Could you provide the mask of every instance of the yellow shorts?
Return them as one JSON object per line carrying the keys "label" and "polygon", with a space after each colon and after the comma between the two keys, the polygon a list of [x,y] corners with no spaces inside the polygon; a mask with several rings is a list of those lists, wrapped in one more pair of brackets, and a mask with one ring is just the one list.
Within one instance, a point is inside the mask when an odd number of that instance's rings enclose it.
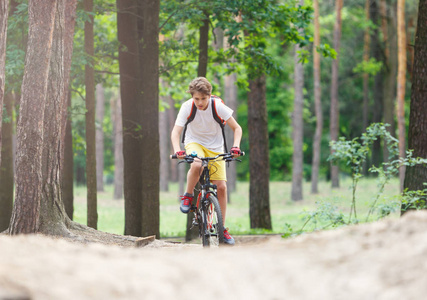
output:
{"label": "yellow shorts", "polygon": [[[210,179],[213,180],[218,180],[227,181],[225,164],[225,160],[220,159],[216,161],[212,161],[209,163],[210,171]],[[213,157],[221,153],[214,152],[197,143],[193,143],[186,144],[185,149],[187,154],[191,154],[194,150],[196,152],[199,157]]]}

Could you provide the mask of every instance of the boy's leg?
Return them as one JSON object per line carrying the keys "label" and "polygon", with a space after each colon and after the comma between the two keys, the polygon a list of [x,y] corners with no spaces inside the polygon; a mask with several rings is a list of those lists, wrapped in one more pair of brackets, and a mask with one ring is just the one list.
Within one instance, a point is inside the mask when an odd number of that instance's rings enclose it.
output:
{"label": "boy's leg", "polygon": [[217,185],[217,193],[218,201],[220,205],[223,221],[223,225],[225,226],[226,211],[227,203],[227,190],[226,181],[222,180],[212,180],[212,183],[216,185]]}

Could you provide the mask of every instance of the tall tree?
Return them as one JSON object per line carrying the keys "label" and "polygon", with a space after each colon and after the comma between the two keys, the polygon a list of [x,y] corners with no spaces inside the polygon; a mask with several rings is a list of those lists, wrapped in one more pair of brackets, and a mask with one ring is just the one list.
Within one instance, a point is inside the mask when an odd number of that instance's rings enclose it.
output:
{"label": "tall tree", "polygon": [[[303,199],[303,191],[302,187],[303,179],[303,115],[304,97],[303,93],[304,79],[304,70],[303,65],[300,61],[299,52],[302,48],[298,45],[295,45],[294,62],[294,108],[292,118],[292,125],[293,153],[292,176],[291,199],[294,201],[298,201]],[[303,0],[300,0],[300,5],[304,4]]]}
{"label": "tall tree", "polygon": [[248,120],[250,135],[249,135],[250,167],[250,223],[251,228],[261,228],[270,229],[272,228],[270,212],[269,197],[269,176],[270,172],[269,161],[269,144],[267,123],[266,92],[265,74],[250,80],[249,80],[248,107]]}
{"label": "tall tree", "polygon": [[[398,49],[398,66],[397,89],[397,118],[398,122],[399,142],[399,156],[403,158],[405,157],[406,149],[406,140],[405,117],[405,99],[406,77],[406,39],[405,16],[405,0],[397,0],[397,11],[398,16],[397,21]],[[405,166],[402,166],[399,170],[400,186],[401,192],[403,192],[403,188],[405,176]]]}
{"label": "tall tree", "polygon": [[141,98],[142,108],[142,122],[141,126],[142,146],[142,161],[140,167],[142,171],[142,214],[141,235],[146,236],[153,235],[160,236],[160,210],[159,195],[160,159],[158,118],[159,116],[159,46],[158,42],[159,32],[159,22],[160,0],[145,0],[139,2],[139,7],[138,9],[139,17],[138,27],[140,44],[139,48],[141,85],[142,89]]}
{"label": "tall tree", "polygon": [[[334,43],[334,47],[337,53],[336,58],[332,63],[331,94],[330,117],[330,141],[337,141],[339,133],[339,108],[338,89],[339,67],[339,60],[342,20],[341,13],[343,5],[343,0],[336,0],[335,4],[336,12],[336,21],[334,27],[334,32],[333,37]],[[331,164],[331,175],[332,187],[336,188],[339,187],[339,168],[337,165]]]}
{"label": "tall tree", "polygon": [[[4,98],[5,76],[5,65],[6,49],[7,31],[8,11],[8,7],[9,1],[2,1],[0,4],[0,132],[1,134],[2,120],[2,115]],[[2,138],[0,135],[0,150],[2,143]],[[0,157],[0,163],[1,161],[1,155]]]}
{"label": "tall tree", "polygon": [[[165,108],[159,112],[159,136],[160,146],[159,144],[160,150],[160,184],[159,182],[160,191],[169,191],[169,160],[168,156],[169,152],[169,135],[168,116],[166,108]],[[162,96],[162,103],[168,103],[168,96]],[[160,78],[160,85],[164,88],[166,87],[166,83]]]}
{"label": "tall tree", "polygon": [[123,188],[124,184],[123,171],[124,164],[123,157],[123,135],[122,116],[121,101],[120,96],[114,103],[114,115],[113,119],[114,127],[114,199],[119,199],[123,198]]}
{"label": "tall tree", "polygon": [[73,183],[74,164],[73,159],[74,157],[72,141],[71,117],[68,113],[69,108],[71,108],[71,92],[69,88],[70,84],[70,73],[72,56],[76,16],[76,12],[77,0],[66,0],[65,17],[64,56],[64,97],[67,97],[67,104],[64,108],[63,117],[65,118],[62,122],[62,135],[64,139],[64,143],[63,158],[60,160],[63,161],[62,176],[62,199],[68,216],[72,221],[73,217],[73,204],[74,200],[73,195]]}
{"label": "tall tree", "polygon": [[[411,91],[411,96],[410,115],[408,133],[408,148],[413,150],[413,157],[427,158],[427,107],[426,103],[427,95],[427,9],[427,0],[419,0],[417,28],[415,40],[413,75]],[[405,177],[404,188],[410,191],[423,190],[426,188],[425,184],[427,181],[427,167],[424,165],[416,165],[418,166],[407,167]],[[406,211],[408,207],[402,206],[402,212]]]}
{"label": "tall tree", "polygon": [[104,89],[103,85],[100,83],[95,86],[96,100],[96,124],[97,122],[96,130],[96,164],[97,186],[97,191],[104,191],[103,177],[104,169],[104,141],[103,122],[105,111],[105,100]]}
{"label": "tall tree", "polygon": [[28,6],[29,30],[24,76],[22,86],[22,97],[20,103],[19,118],[17,126],[17,144],[15,201],[9,228],[10,234],[27,233],[33,233],[38,231],[39,227],[40,202],[42,191],[42,160],[43,138],[43,120],[48,81],[50,56],[51,50],[55,16],[56,0],[31,0]]}
{"label": "tall tree", "polygon": [[140,236],[142,226],[141,222],[142,214],[141,198],[142,192],[142,177],[141,170],[142,158],[140,129],[141,125],[141,114],[142,108],[140,98],[140,92],[139,57],[137,23],[137,1],[133,0],[117,0],[117,19],[119,51],[120,88],[122,107],[124,177],[125,217],[125,235]]}
{"label": "tall tree", "polygon": [[5,111],[4,113],[8,120],[2,124],[1,133],[3,142],[1,146],[1,155],[2,159],[0,165],[0,232],[6,230],[9,226],[13,205],[13,189],[14,181],[13,158],[13,129],[14,125],[13,116],[13,94],[9,92],[5,94],[4,101]]}
{"label": "tall tree", "polygon": [[[369,125],[368,117],[369,111],[369,75],[366,71],[363,75],[363,129],[366,129]],[[366,26],[365,30],[364,35],[363,61],[367,64],[369,60],[370,42],[370,28]],[[370,16],[370,4],[371,0],[365,0],[365,16],[366,24],[369,24]],[[364,172],[366,169],[364,167]]]}
{"label": "tall tree", "polygon": [[321,97],[320,74],[320,55],[317,51],[317,49],[320,45],[320,35],[319,12],[319,5],[318,0],[314,0],[313,4],[314,8],[314,31],[313,54],[313,68],[314,90],[315,111],[316,121],[316,126],[314,139],[313,144],[313,158],[312,163],[311,186],[311,193],[318,193],[318,180],[320,163],[321,151],[321,141],[323,126],[323,117]]}
{"label": "tall tree", "polygon": [[[85,122],[86,140],[86,171],[87,193],[87,226],[97,229],[98,216],[97,209],[97,188],[96,165],[96,153],[95,104],[95,87],[94,68],[91,62],[85,65],[85,88],[86,94],[85,98],[86,114]],[[91,60],[94,56],[94,28],[93,5],[93,0],[83,0],[85,13],[88,13],[88,19],[84,25],[85,36],[84,40],[86,54]]]}

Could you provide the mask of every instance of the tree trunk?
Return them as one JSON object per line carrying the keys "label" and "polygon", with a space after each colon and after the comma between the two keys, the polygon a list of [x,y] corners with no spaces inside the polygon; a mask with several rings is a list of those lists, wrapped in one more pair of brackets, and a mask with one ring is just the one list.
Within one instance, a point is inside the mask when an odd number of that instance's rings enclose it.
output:
{"label": "tree trunk", "polygon": [[298,201],[303,200],[302,182],[303,180],[303,106],[304,102],[303,95],[304,75],[303,66],[299,61],[299,56],[298,52],[301,48],[297,45],[295,46],[294,61],[294,88],[295,92],[294,99],[294,108],[292,118],[292,124],[293,130],[292,134],[293,144],[293,157],[292,176],[291,199],[294,201]]}
{"label": "tree trunk", "polygon": [[199,30],[199,43],[198,76],[200,77],[206,77],[207,72],[208,56],[208,52],[209,30],[209,17],[208,13],[204,12],[205,18],[203,21],[203,25]]}
{"label": "tree trunk", "polygon": [[[9,1],[2,1],[0,4],[0,132],[1,134],[2,124],[3,107],[5,92],[4,93],[5,82],[5,65],[6,51],[7,31],[8,11],[8,7]],[[0,134],[0,150],[2,145],[2,138]],[[0,164],[1,162],[1,150],[0,152]]]}
{"label": "tree trunk", "polygon": [[320,45],[320,35],[319,12],[319,5],[318,0],[314,0],[314,24],[315,22],[314,31],[313,56],[313,67],[314,89],[315,112],[316,120],[316,126],[314,139],[313,144],[313,158],[312,163],[311,186],[311,193],[316,194],[318,193],[318,187],[319,173],[321,153],[321,142],[323,126],[323,116],[321,99],[320,72],[320,55],[316,50]]}
{"label": "tree trunk", "polygon": [[[363,130],[364,132],[369,125],[368,117],[369,111],[369,74],[364,72],[363,77]],[[369,60],[370,42],[370,37],[369,28],[365,28],[364,41],[363,61],[367,64]],[[370,17],[370,0],[365,0],[365,19],[368,24]],[[366,170],[366,164],[364,170]]]}
{"label": "tree trunk", "polygon": [[[420,0],[419,3],[417,29],[415,41],[413,76],[411,91],[411,98],[410,115],[408,135],[408,148],[413,150],[413,157],[419,157],[427,159],[427,107],[426,103],[427,95],[427,60],[425,59],[427,56],[427,0]],[[422,190],[426,188],[425,184],[427,181],[427,168],[424,164],[411,167],[407,167],[404,184],[404,188],[410,191]],[[408,207],[402,206],[402,214],[406,211]]]}
{"label": "tree trunk", "polygon": [[[68,216],[72,221],[73,215],[74,210],[73,205],[74,201],[73,192],[73,170],[74,172],[73,149],[72,124],[71,115],[67,114],[68,116],[66,123],[64,143],[64,159],[62,173],[62,197],[66,212]],[[67,107],[71,107],[71,91],[67,91],[68,96]]]}
{"label": "tree trunk", "polygon": [[145,0],[140,2],[138,27],[140,34],[140,39],[141,43],[139,48],[142,90],[142,126],[141,130],[142,138],[142,162],[140,166],[142,173],[142,221],[141,232],[142,236],[146,236],[155,235],[160,238],[160,205],[159,198],[160,160],[159,137],[159,46],[158,42],[159,30],[159,22],[160,0]]}
{"label": "tree trunk", "polygon": [[[170,136],[170,132],[172,131],[177,113],[176,112],[175,103],[174,99],[171,98],[173,97],[168,97],[168,99],[169,107],[167,111],[169,128],[168,132],[168,136]],[[177,182],[179,177],[178,173],[179,169],[177,164],[176,161],[171,159],[169,163],[170,173],[169,179],[173,182]]]}
{"label": "tree trunk", "polygon": [[[97,209],[97,188],[96,165],[96,151],[95,114],[95,86],[94,69],[92,65],[86,63],[85,68],[85,81],[86,99],[85,97],[86,111],[85,125],[86,133],[86,167],[87,199],[87,226],[97,229],[98,216]],[[85,53],[92,59],[94,55],[94,20],[93,15],[89,15],[89,21],[85,22],[84,28],[85,34]],[[86,12],[91,13],[93,12],[93,0],[84,0],[84,8]]]}
{"label": "tree trunk", "polygon": [[[331,141],[337,141],[339,134],[339,107],[338,90],[339,68],[340,38],[341,40],[341,12],[343,5],[343,0],[336,0],[336,20],[334,28],[334,48],[337,53],[336,59],[332,61],[331,96],[330,121],[330,137]],[[331,179],[333,188],[339,188],[339,168],[337,165],[331,164]]]}
{"label": "tree trunk", "polygon": [[[159,123],[160,155],[160,191],[168,191],[169,189],[169,139],[170,133],[169,131],[167,109],[162,109],[164,110],[159,112]],[[162,96],[162,103],[167,103],[168,99],[168,96]],[[166,87],[166,83],[160,78],[161,85],[164,89]]]}
{"label": "tree trunk", "polygon": [[103,126],[103,122],[105,111],[105,102],[104,89],[102,84],[97,84],[96,87],[96,147],[96,164],[97,186],[97,191],[104,191],[103,177],[104,165],[104,139]]}
{"label": "tree trunk", "polygon": [[114,172],[114,199],[118,200],[119,199],[123,198],[123,185],[124,187],[123,166],[124,163],[123,158],[123,135],[122,116],[121,101],[120,96],[115,103],[114,116],[113,121],[115,125],[114,128],[114,160],[114,167],[115,165]]}
{"label": "tree trunk", "polygon": [[[397,67],[397,37],[396,32],[397,28],[396,19],[396,6],[394,3],[390,8],[390,16],[385,19],[389,21],[383,26],[386,33],[388,29],[388,34],[383,32],[383,36],[388,36],[389,40],[385,42],[386,62],[385,60],[386,69],[384,74],[383,111],[384,124],[390,124],[391,126],[387,127],[387,131],[389,131],[392,136],[395,136],[395,109],[396,89]],[[383,160],[387,163],[389,160],[389,152],[386,143],[383,143]]]}
{"label": "tree trunk", "polygon": [[50,56],[51,50],[55,16],[56,0],[31,0],[29,4],[28,12],[29,18],[29,36],[22,89],[22,98],[20,102],[19,120],[17,126],[17,143],[15,203],[9,228],[10,234],[29,233],[34,233],[38,231],[39,227],[40,202],[42,191],[42,162],[44,109],[47,92]]}
{"label": "tree trunk", "polygon": [[270,229],[272,228],[270,212],[269,195],[269,178],[270,174],[269,167],[269,147],[267,111],[266,104],[266,84],[265,75],[249,81],[248,108],[249,152],[250,150],[250,223],[251,228],[261,228]]}
{"label": "tree trunk", "polygon": [[64,156],[61,160],[63,165],[62,172],[62,197],[66,212],[68,216],[72,221],[73,217],[73,176],[74,172],[73,155],[72,130],[71,125],[71,117],[68,113],[68,110],[71,106],[70,75],[71,64],[73,49],[74,34],[76,17],[76,12],[77,0],[66,0],[65,18],[64,57],[64,97],[67,97],[67,105],[64,107],[62,125],[62,134],[64,141],[64,148],[61,152]]}
{"label": "tree trunk", "polygon": [[61,196],[61,162],[63,146],[64,141],[61,136],[63,116],[67,102],[67,97],[64,93],[65,80],[64,71],[64,59],[65,51],[64,47],[65,25],[65,0],[58,0],[56,7],[55,27],[54,30],[49,72],[47,95],[44,107],[43,134],[42,169],[42,184],[41,205],[39,227],[40,232],[58,235],[65,235],[69,232],[66,226],[65,221],[67,217]]}
{"label": "tree trunk", "polygon": [[117,0],[117,18],[119,50],[120,85],[122,108],[123,144],[124,174],[125,221],[125,235],[140,236],[141,230],[141,223],[142,209],[141,205],[142,189],[142,177],[141,170],[142,158],[140,130],[142,110],[140,98],[139,69],[137,21],[137,2],[134,0]]}
{"label": "tree trunk", "polygon": [[[380,35],[379,28],[381,28],[381,23],[377,1],[371,0],[370,13],[371,19],[375,26],[372,31],[371,38],[371,46],[372,56],[378,61],[383,61],[384,59],[383,47],[380,41]],[[374,76],[373,96],[374,102],[373,104],[375,109],[373,109],[372,122],[374,123],[378,123],[382,122],[383,102],[383,88],[384,67]],[[371,165],[380,166],[381,162],[381,141],[378,139],[373,143],[371,161]]]}
{"label": "tree trunk", "polygon": [[[397,4],[398,22],[397,26],[398,44],[398,66],[397,89],[397,113],[399,137],[399,155],[402,159],[406,157],[406,145],[405,112],[405,98],[406,76],[406,39],[405,16],[405,0],[398,0]],[[405,175],[405,166],[401,166],[399,170],[400,186],[400,191],[403,192],[403,188]]]}
{"label": "tree trunk", "polygon": [[13,93],[7,93],[4,98],[5,114],[9,121],[4,123],[1,129],[1,133],[3,142],[1,148],[1,156],[2,158],[0,166],[0,233],[8,228],[11,217],[13,205],[13,189],[14,181],[13,158],[13,129],[14,125],[13,116]]}

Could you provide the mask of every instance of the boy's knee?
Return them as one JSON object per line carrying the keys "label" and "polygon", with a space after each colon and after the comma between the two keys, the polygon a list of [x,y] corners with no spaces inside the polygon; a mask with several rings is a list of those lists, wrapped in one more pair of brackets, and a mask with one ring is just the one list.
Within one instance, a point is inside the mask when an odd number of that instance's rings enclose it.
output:
{"label": "boy's knee", "polygon": [[226,192],[227,190],[227,186],[225,181],[220,181],[216,183],[217,187],[217,191],[220,192]]}

